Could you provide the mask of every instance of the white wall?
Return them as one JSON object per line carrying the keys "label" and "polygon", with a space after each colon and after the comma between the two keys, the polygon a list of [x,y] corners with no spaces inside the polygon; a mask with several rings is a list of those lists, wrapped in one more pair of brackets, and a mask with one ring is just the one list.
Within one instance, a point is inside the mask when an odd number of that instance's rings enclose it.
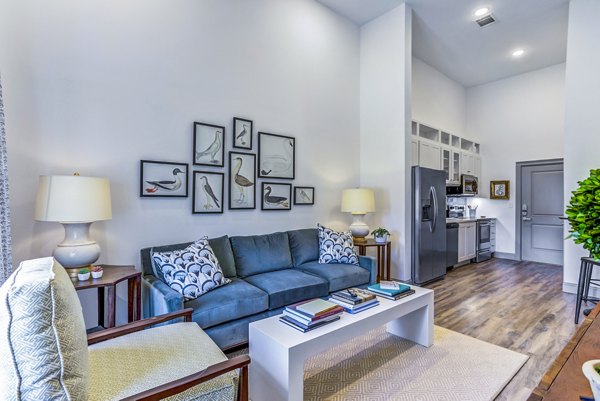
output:
{"label": "white wall", "polygon": [[[0,68],[4,87],[15,261],[50,254],[63,235],[61,224],[33,222],[33,204],[39,174],[73,174],[103,176],[111,179],[113,220],[93,224],[92,236],[99,241],[103,251],[99,263],[139,265],[139,248],[191,240],[203,236],[253,234],[315,226],[318,221],[339,228],[348,227],[351,218],[339,212],[341,189],[359,185],[359,28],[312,0],[186,0],[74,1],[4,0],[0,1]],[[192,128],[194,120],[225,125],[228,151],[231,146],[231,128],[234,115],[254,120],[255,130],[296,136],[296,185],[316,186],[316,206],[294,207],[291,212],[269,212],[253,211],[227,211],[222,215],[191,215],[191,196],[186,199],[139,198],[139,159],[192,162]]]}
{"label": "white wall", "polygon": [[392,277],[405,280],[410,278],[410,169],[406,168],[410,155],[410,145],[411,47],[411,8],[404,4],[361,27],[360,80],[360,136],[361,140],[360,159],[360,183],[362,187],[369,187],[375,190],[377,212],[369,215],[369,227],[385,226],[392,234]]}
{"label": "white wall", "polygon": [[[467,131],[470,137],[479,137],[482,151],[482,176],[480,180],[480,197],[472,201],[479,205],[478,214],[497,218],[497,252],[515,253],[515,204],[516,162],[556,158],[562,158],[564,154],[564,97],[565,63],[467,89]],[[506,180],[510,180],[511,186],[510,200],[489,200],[489,180]]]}
{"label": "white wall", "polygon": [[[565,205],[569,202],[571,191],[577,187],[577,181],[587,178],[590,169],[600,168],[600,136],[598,132],[598,95],[600,91],[600,41],[600,25],[596,22],[600,16],[600,3],[596,0],[572,0],[569,9],[569,20],[566,71],[566,108],[564,144],[565,186]],[[575,292],[579,274],[579,258],[588,254],[581,247],[575,245],[570,240],[566,242],[564,257],[564,289],[570,292]],[[569,228],[566,224],[565,237]]]}
{"label": "white wall", "polygon": [[449,78],[434,68],[413,56],[412,61],[412,119],[441,130],[463,137],[467,137],[466,126],[466,91],[465,87]]}

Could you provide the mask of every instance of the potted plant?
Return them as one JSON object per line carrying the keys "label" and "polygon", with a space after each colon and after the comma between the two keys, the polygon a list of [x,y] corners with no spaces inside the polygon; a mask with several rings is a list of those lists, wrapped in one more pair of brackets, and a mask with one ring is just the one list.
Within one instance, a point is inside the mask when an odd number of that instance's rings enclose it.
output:
{"label": "potted plant", "polygon": [[375,241],[378,243],[386,243],[390,234],[390,233],[387,229],[379,227],[371,232],[371,233],[374,237]]}
{"label": "potted plant", "polygon": [[592,169],[590,173],[589,177],[582,181],[578,181],[579,187],[574,191],[566,210],[566,215],[571,227],[570,234],[568,238],[572,238],[576,244],[580,244],[590,253],[590,257],[596,259],[600,259],[600,226],[600,169]]}
{"label": "potted plant", "polygon": [[90,273],[89,269],[85,268],[78,270],[78,280],[81,281],[85,281],[89,279],[90,277]]}
{"label": "potted plant", "polygon": [[102,267],[98,266],[93,266],[92,270],[91,271],[92,278],[96,279],[101,278],[103,274],[103,270]]}
{"label": "potted plant", "polygon": [[584,363],[582,367],[583,372],[585,377],[589,380],[592,391],[595,399],[600,399],[600,360],[591,360]]}

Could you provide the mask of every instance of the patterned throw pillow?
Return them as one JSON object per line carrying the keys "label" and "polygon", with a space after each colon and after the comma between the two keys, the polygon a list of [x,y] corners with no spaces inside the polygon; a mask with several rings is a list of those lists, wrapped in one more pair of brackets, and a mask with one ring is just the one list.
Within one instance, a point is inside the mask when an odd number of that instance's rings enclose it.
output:
{"label": "patterned throw pillow", "polygon": [[156,267],[161,270],[161,275],[165,277],[165,282],[173,289],[184,296],[186,300],[194,299],[211,290],[220,286],[230,283],[230,279],[225,278],[219,263],[213,251],[208,242],[207,237],[205,237],[191,244],[186,249],[167,252],[153,252],[152,257]]}
{"label": "patterned throw pillow", "polygon": [[319,263],[342,263],[358,265],[358,257],[354,250],[354,246],[352,236],[350,232],[337,232],[331,229],[322,226],[318,223],[319,245]]}

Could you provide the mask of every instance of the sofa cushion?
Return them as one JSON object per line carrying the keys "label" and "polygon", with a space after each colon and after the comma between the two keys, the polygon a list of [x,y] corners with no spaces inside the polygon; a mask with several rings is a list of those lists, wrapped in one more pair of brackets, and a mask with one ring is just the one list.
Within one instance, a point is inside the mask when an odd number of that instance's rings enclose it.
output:
{"label": "sofa cushion", "polygon": [[359,265],[358,256],[354,250],[354,245],[352,236],[350,232],[337,232],[331,229],[324,227],[319,224],[318,226],[319,244],[319,263],[347,263],[357,265]]}
{"label": "sofa cushion", "polygon": [[319,257],[319,246],[318,229],[300,229],[296,230],[288,231],[289,242],[294,266],[296,267],[307,262],[317,260]]}
{"label": "sofa cushion", "polygon": [[339,264],[335,263],[327,264],[323,264],[313,261],[298,266],[298,269],[308,273],[313,274],[326,280],[329,282],[329,292],[339,291],[340,290],[369,283],[370,275],[369,271],[359,266],[348,264]]}
{"label": "sofa cushion", "polygon": [[194,299],[204,294],[213,289],[229,283],[230,279],[224,277],[219,263],[206,237],[193,243],[184,249],[167,252],[154,252],[152,255],[156,268],[164,277],[167,284],[173,289],[181,294],[187,299]]}
{"label": "sofa cushion", "polygon": [[17,270],[11,275],[0,289],[0,398],[8,400],[88,400],[88,363],[87,340],[81,305],[72,282],[63,267],[52,257],[23,261]]}
{"label": "sofa cushion", "polygon": [[[198,372],[210,366],[227,360],[226,356],[196,323],[178,323],[169,325],[151,328],[94,344],[89,347],[90,371],[90,393],[89,400],[97,400],[116,401]],[[168,399],[181,401],[188,400],[235,400],[238,377],[237,372],[233,371],[218,376],[211,380],[188,389]]]}
{"label": "sofa cushion", "polygon": [[238,276],[243,278],[245,277],[277,270],[287,269],[293,267],[291,256],[288,237],[287,233],[281,232],[271,234],[251,236],[236,236],[230,238],[231,243],[234,254],[235,262]]}
{"label": "sofa cushion", "polygon": [[274,309],[307,299],[326,296],[328,292],[329,285],[327,281],[314,275],[309,274],[293,269],[285,269],[251,276],[244,279],[249,283],[261,289],[267,293],[269,297],[269,309]]}
{"label": "sofa cushion", "polygon": [[[236,269],[230,242],[229,241],[229,237],[226,235],[221,237],[210,239],[208,241],[221,266],[223,273],[227,278],[236,277]],[[164,277],[160,271],[155,265],[152,256],[153,252],[167,252],[184,249],[194,242],[182,243],[141,249],[142,271],[146,274],[153,274],[162,281],[166,282]]]}
{"label": "sofa cushion", "polygon": [[268,310],[268,295],[260,289],[238,278],[233,278],[231,282],[226,286],[218,288],[196,299],[185,302],[184,307],[194,309],[193,316],[193,320],[203,328],[208,328],[226,322],[252,315],[263,311]]}

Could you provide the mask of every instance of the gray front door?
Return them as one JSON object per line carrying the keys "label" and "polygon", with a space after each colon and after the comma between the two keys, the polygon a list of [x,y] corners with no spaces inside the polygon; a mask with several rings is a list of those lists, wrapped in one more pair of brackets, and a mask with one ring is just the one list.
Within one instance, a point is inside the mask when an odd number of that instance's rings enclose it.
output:
{"label": "gray front door", "polygon": [[521,171],[521,256],[522,260],[532,261],[555,264],[563,264],[563,246],[564,242],[563,221],[559,218],[564,215],[563,186],[563,162],[557,162],[552,164],[522,166]]}

